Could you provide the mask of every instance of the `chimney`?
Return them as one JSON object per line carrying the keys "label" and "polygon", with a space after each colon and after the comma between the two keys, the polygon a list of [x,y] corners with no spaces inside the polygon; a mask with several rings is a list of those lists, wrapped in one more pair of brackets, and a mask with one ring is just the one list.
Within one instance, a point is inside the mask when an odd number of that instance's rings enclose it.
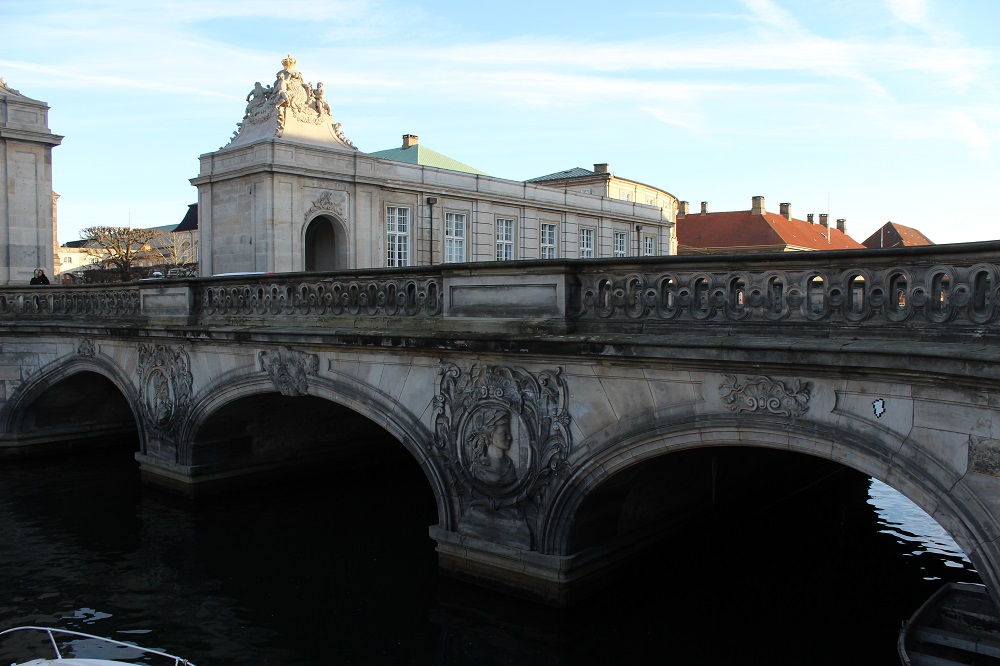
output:
{"label": "chimney", "polygon": [[752,206],[751,213],[757,215],[763,215],[765,211],[765,205],[763,196],[753,196],[752,199]]}
{"label": "chimney", "polygon": [[837,219],[836,224],[837,229],[842,233],[846,234],[846,219],[840,218],[842,219]]}
{"label": "chimney", "polygon": [[790,207],[790,203],[779,203],[780,214],[788,219],[791,219]]}
{"label": "chimney", "polygon": [[405,149],[417,145],[419,142],[419,135],[406,134],[402,136],[403,141],[402,148]]}
{"label": "chimney", "polygon": [[814,219],[814,215],[813,213],[809,213],[808,215],[807,213],[807,221],[810,225],[815,223]]}
{"label": "chimney", "polygon": [[688,214],[689,208],[689,202],[685,201],[679,201],[678,217],[684,217]]}
{"label": "chimney", "polygon": [[598,174],[602,174],[609,173],[609,165],[606,163],[602,163],[598,164],[594,164],[594,172]]}
{"label": "chimney", "polygon": [[706,201],[702,201],[701,204],[701,214],[705,214],[709,211],[707,211],[708,202]]}
{"label": "chimney", "polygon": [[828,214],[823,213],[819,215],[819,220],[821,225],[828,228],[829,227]]}

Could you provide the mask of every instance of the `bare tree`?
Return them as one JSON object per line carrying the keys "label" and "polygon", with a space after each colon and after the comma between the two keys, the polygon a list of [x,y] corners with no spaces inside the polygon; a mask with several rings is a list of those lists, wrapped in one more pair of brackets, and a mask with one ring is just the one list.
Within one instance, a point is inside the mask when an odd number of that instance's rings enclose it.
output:
{"label": "bare tree", "polygon": [[179,268],[192,269],[198,262],[197,248],[194,233],[187,231],[165,234],[167,246],[161,249],[165,261]]}
{"label": "bare tree", "polygon": [[163,259],[160,249],[168,244],[162,231],[145,228],[97,226],[85,228],[81,232],[81,238],[85,240],[85,250],[104,268],[114,270],[121,281],[131,280],[133,267],[151,263],[161,263]]}

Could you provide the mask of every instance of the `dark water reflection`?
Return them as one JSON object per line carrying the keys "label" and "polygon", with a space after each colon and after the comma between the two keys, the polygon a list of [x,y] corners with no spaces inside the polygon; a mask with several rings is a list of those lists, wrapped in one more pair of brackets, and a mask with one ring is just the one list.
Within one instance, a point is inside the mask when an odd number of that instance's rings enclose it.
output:
{"label": "dark water reflection", "polygon": [[[436,521],[432,495],[417,469],[404,466],[330,481],[315,479],[192,503],[141,489],[130,455],[101,453],[59,461],[6,464],[0,473],[0,629],[23,624],[53,625],[132,641],[186,656],[201,666],[248,664],[533,664],[644,663],[893,664],[899,623],[944,580],[979,581],[967,560],[934,522],[886,486],[846,470],[784,502],[676,539],[635,563],[614,589],[577,608],[560,612],[518,602],[439,578],[427,526]],[[18,656],[0,652],[0,664]]]}

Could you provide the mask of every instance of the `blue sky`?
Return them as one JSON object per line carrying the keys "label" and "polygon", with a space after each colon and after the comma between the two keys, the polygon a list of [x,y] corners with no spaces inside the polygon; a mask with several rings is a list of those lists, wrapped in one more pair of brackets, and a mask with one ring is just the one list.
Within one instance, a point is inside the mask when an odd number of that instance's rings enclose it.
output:
{"label": "blue sky", "polygon": [[617,175],[663,188],[696,207],[705,200],[712,211],[749,209],[752,195],[764,195],[769,211],[788,201],[795,217],[824,213],[847,220],[848,234],[861,241],[889,220],[918,228],[938,243],[1000,239],[998,145],[1000,137],[1000,1],[982,0],[729,0],[706,2],[414,2],[398,0],[299,0],[291,4],[257,0],[106,0],[102,1],[0,0],[0,74],[12,88],[50,105],[50,128],[66,138],[53,152],[54,189],[59,193],[59,240],[65,243],[91,224],[154,226],[178,223],[197,194],[188,180],[198,174],[198,156],[224,146],[241,118],[253,82],[271,83],[284,55],[291,52],[306,80],[324,82],[334,118],[362,152],[398,147],[403,133],[418,134],[424,145],[491,174],[514,181],[606,161]]}

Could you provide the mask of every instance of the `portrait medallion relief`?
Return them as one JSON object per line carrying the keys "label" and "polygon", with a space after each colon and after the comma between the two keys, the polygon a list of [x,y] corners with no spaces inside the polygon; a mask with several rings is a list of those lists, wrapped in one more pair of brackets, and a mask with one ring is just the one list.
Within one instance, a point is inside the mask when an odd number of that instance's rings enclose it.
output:
{"label": "portrait medallion relief", "polygon": [[520,507],[541,502],[543,491],[554,475],[561,473],[572,445],[569,427],[568,388],[559,370],[530,371],[514,366],[472,366],[466,371],[451,363],[442,363],[434,405],[435,438],[431,450],[441,457],[451,472],[455,486],[470,505],[483,505],[495,510],[507,507]]}

